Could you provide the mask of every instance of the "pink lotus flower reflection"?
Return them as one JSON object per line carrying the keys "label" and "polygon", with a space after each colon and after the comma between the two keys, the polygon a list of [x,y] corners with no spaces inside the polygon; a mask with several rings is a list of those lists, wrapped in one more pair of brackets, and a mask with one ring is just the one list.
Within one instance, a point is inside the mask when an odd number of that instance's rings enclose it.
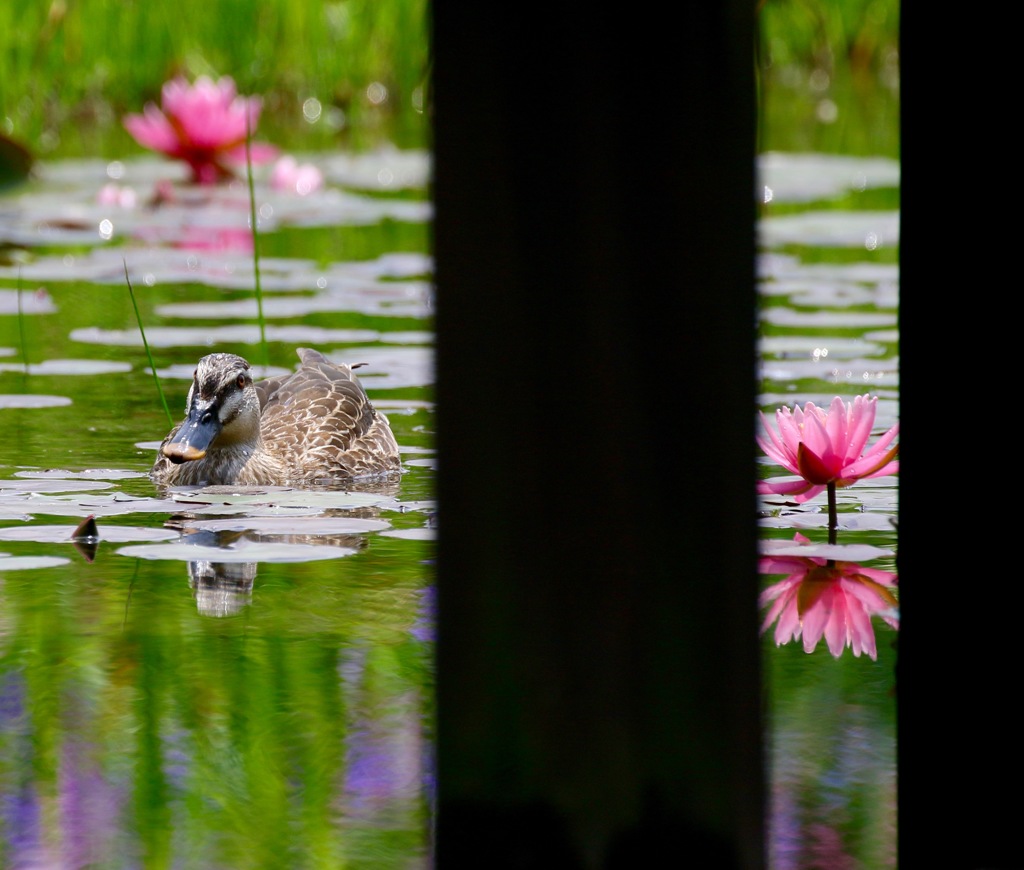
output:
{"label": "pink lotus flower reflection", "polygon": [[[769,574],[787,574],[785,578],[762,591],[759,600],[760,607],[769,607],[761,628],[762,634],[775,622],[774,638],[777,645],[802,639],[804,651],[811,654],[823,636],[832,655],[837,659],[848,645],[856,657],[865,652],[873,660],[878,658],[872,616],[878,616],[895,629],[899,628],[898,602],[894,593],[898,575],[884,570],[867,568],[856,562],[832,560],[819,556],[780,555],[764,555],[759,561],[759,572]],[[801,544],[809,544],[809,539],[798,533],[794,539]]]}
{"label": "pink lotus flower reflection", "polygon": [[[142,114],[129,114],[123,119],[126,128],[141,145],[187,163],[191,169],[193,182],[211,184],[234,175],[232,164],[245,164],[247,128],[250,136],[255,130],[262,106],[260,97],[238,97],[234,80],[226,75],[215,82],[207,76],[201,76],[191,85],[181,76],[167,82],[162,87],[161,107],[148,102]],[[250,142],[250,156],[253,163],[265,163],[277,155],[277,149],[266,143]]]}
{"label": "pink lotus flower reflection", "polygon": [[308,194],[320,188],[323,183],[323,176],[320,170],[312,164],[308,163],[299,164],[292,155],[284,155],[273,166],[270,177],[270,184],[273,189],[297,194],[303,196]]}
{"label": "pink lotus flower reflection", "polygon": [[127,209],[134,208],[137,202],[137,194],[133,188],[111,182],[104,185],[97,193],[96,199],[98,204],[115,206]]}
{"label": "pink lotus flower reflection", "polygon": [[846,487],[862,479],[879,477],[899,473],[898,444],[891,444],[900,431],[898,423],[885,432],[868,451],[864,449],[873,428],[878,398],[865,394],[846,404],[841,397],[835,397],[827,411],[809,402],[803,407],[781,408],[776,413],[777,433],[762,411],[761,417],[767,437],[756,436],[757,443],[772,460],[801,478],[797,480],[759,481],[758,492],[764,494],[791,495],[797,503],[806,502],[833,484],[837,488]]}

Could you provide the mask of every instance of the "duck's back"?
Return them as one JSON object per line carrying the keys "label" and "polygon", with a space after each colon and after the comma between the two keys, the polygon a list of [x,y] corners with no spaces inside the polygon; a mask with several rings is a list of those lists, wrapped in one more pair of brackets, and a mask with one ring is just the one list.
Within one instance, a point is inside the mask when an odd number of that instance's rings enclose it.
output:
{"label": "duck's back", "polygon": [[333,363],[317,351],[301,347],[297,352],[301,361],[299,369],[293,373],[266,379],[255,384],[261,406],[261,432],[265,449],[277,457],[300,478],[359,476],[400,469],[400,454],[387,417],[373,407],[364,389],[348,365]]}

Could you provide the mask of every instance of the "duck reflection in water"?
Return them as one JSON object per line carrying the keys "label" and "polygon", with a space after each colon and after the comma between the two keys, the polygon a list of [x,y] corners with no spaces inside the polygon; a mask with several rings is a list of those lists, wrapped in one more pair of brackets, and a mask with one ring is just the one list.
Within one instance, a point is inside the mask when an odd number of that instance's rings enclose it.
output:
{"label": "duck reflection in water", "polygon": [[[259,561],[202,559],[188,562],[188,576],[199,613],[204,616],[221,617],[237,615],[244,607],[252,602],[252,594],[259,565]],[[185,544],[225,550],[225,556],[249,544],[282,544],[300,546],[333,546],[345,551],[342,555],[352,554],[367,547],[367,538],[363,535],[352,534],[318,535],[286,534],[268,535],[251,531],[234,532],[195,530],[184,533]]]}
{"label": "duck reflection in water", "polygon": [[251,603],[253,586],[257,571],[258,562],[216,562],[205,560],[188,562],[189,581],[196,601],[198,611],[202,616],[221,617],[237,615],[247,605]]}
{"label": "duck reflection in water", "polygon": [[[381,507],[375,504],[363,504],[356,507],[326,509],[315,517],[304,514],[293,518],[257,516],[247,517],[230,511],[220,516],[210,504],[200,513],[188,511],[173,515],[164,525],[180,532],[180,543],[202,552],[203,558],[188,561],[189,581],[200,613],[209,616],[229,616],[238,614],[251,600],[259,563],[272,557],[268,548],[279,546],[289,548],[289,559],[323,558],[322,548],[336,549],[339,556],[353,555],[369,546],[368,532],[387,527],[388,523],[380,518]],[[318,492],[367,493],[388,498],[398,494],[399,482],[395,480],[359,481],[346,486],[315,487]],[[204,490],[206,494],[214,493],[216,488]],[[217,559],[217,550],[225,555]]]}

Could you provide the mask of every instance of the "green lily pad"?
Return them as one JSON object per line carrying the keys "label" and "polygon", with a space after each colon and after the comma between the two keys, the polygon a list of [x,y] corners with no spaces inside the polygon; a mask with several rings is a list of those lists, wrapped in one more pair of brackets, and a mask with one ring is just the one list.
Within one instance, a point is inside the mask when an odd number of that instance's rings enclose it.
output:
{"label": "green lily pad", "polygon": [[251,562],[282,563],[316,561],[342,558],[358,552],[355,548],[316,545],[255,542],[241,541],[238,546],[229,549],[180,543],[153,544],[123,547],[116,551],[120,555],[144,559],[165,560],[228,562]]}

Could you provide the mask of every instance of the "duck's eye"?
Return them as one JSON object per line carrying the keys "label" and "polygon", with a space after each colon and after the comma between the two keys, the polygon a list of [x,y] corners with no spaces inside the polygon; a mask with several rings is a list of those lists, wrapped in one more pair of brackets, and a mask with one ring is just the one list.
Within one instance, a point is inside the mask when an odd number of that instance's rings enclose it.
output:
{"label": "duck's eye", "polygon": [[247,380],[246,375],[242,374],[238,374],[236,381],[237,387],[241,389],[245,387]]}

